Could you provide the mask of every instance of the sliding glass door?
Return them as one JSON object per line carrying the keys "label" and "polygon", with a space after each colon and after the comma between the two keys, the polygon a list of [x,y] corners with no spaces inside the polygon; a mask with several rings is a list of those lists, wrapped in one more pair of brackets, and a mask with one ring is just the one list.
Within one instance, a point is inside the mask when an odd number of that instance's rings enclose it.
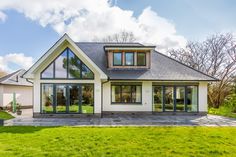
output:
{"label": "sliding glass door", "polygon": [[153,111],[156,112],[197,112],[198,110],[198,87],[196,86],[189,86],[185,85],[180,86],[176,85],[169,86],[161,85],[155,85],[157,86],[153,86]]}
{"label": "sliding glass door", "polygon": [[41,91],[41,113],[68,113],[66,114],[73,113],[94,113],[94,88],[93,84],[42,84]]}

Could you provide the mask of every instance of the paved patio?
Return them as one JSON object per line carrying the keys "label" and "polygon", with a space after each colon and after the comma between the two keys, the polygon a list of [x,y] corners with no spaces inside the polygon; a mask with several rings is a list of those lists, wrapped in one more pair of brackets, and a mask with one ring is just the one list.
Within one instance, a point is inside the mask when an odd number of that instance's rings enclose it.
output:
{"label": "paved patio", "polygon": [[5,126],[236,126],[236,119],[219,116],[212,115],[202,116],[179,116],[175,115],[171,116],[146,115],[130,115],[114,116],[110,115],[103,118],[32,118],[31,110],[24,110],[22,116],[17,116],[13,119],[5,121]]}

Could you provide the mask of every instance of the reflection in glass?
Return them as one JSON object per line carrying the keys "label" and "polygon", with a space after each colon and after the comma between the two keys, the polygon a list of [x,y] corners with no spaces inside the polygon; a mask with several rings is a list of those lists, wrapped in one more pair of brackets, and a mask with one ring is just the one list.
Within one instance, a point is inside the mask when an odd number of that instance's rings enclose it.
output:
{"label": "reflection in glass", "polygon": [[82,85],[82,113],[93,113],[94,107],[94,92],[93,85]]}
{"label": "reflection in glass", "polygon": [[131,86],[122,86],[122,102],[127,103],[131,102]]}
{"label": "reflection in glass", "polygon": [[140,102],[141,104],[141,86],[131,86],[132,88],[132,103],[136,103]]}
{"label": "reflection in glass", "polygon": [[84,64],[82,64],[82,78],[85,78],[90,79],[94,78],[94,75],[92,71]]}
{"label": "reflection in glass", "polygon": [[121,102],[121,88],[120,87],[122,86],[112,86],[112,102]]}
{"label": "reflection in glass", "polygon": [[81,69],[80,71],[81,67],[81,62],[79,58],[70,50],[69,49],[69,54],[68,58],[69,56],[68,60],[69,66],[68,71],[69,69],[68,74],[69,72],[69,78],[81,78]]}
{"label": "reflection in glass", "polygon": [[127,66],[131,65],[134,65],[134,53],[132,52],[126,52],[125,55],[125,65],[129,65]]}
{"label": "reflection in glass", "polygon": [[54,77],[53,74],[53,63],[51,64],[41,73],[41,77],[44,78],[53,78]]}
{"label": "reflection in glass", "polygon": [[146,64],[146,53],[142,53],[141,52],[137,53],[137,65],[140,66],[145,66]]}
{"label": "reflection in glass", "polygon": [[79,112],[79,86],[77,85],[70,85],[68,86],[69,88],[69,94],[70,98],[69,101],[69,112]]}
{"label": "reflection in glass", "polygon": [[55,61],[55,77],[58,78],[67,78],[67,51],[65,50]]}
{"label": "reflection in glass", "polygon": [[113,55],[114,59],[113,57],[113,65],[116,65],[114,66],[118,65],[122,65],[122,53],[120,52],[114,52]]}
{"label": "reflection in glass", "polygon": [[57,113],[62,112],[66,112],[66,102],[67,104],[66,99],[67,101],[66,92],[66,85],[56,85],[56,111]]}
{"label": "reflection in glass", "polygon": [[190,112],[197,112],[198,108],[197,106],[198,103],[197,100],[198,102],[197,97],[198,99],[197,92],[197,86],[188,86],[187,89],[187,111]]}
{"label": "reflection in glass", "polygon": [[153,107],[153,111],[162,112],[163,110],[163,87],[161,86],[154,86],[153,89],[153,100],[154,104]]}
{"label": "reflection in glass", "polygon": [[185,87],[176,87],[176,111],[185,111]]}
{"label": "reflection in glass", "polygon": [[174,93],[173,95],[174,91],[174,87],[165,87],[165,111],[174,111]]}
{"label": "reflection in glass", "polygon": [[42,84],[42,99],[41,97],[42,103],[42,112],[45,113],[49,113],[53,112],[53,95],[54,97],[53,92],[53,84]]}

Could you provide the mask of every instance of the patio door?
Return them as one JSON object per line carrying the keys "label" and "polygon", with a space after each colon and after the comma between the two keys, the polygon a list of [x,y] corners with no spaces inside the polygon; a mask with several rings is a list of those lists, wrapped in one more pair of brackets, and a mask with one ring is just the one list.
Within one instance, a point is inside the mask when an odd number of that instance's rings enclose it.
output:
{"label": "patio door", "polygon": [[42,113],[58,113],[58,114],[62,113],[66,114],[87,113],[93,113],[94,111],[94,88],[93,84],[42,84],[42,95],[41,99],[42,103]]}

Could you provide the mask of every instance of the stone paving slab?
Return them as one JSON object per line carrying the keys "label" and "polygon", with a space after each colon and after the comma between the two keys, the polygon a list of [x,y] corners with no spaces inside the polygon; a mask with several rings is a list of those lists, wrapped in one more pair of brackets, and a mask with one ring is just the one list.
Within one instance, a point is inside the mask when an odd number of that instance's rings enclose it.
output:
{"label": "stone paving slab", "polygon": [[33,118],[25,116],[21,117],[17,117],[13,119],[5,121],[4,124],[6,126],[236,126],[236,119],[213,115],[201,116],[179,116],[175,115],[171,116],[145,115],[136,116],[128,115],[123,115],[117,116],[106,116],[103,118]]}

